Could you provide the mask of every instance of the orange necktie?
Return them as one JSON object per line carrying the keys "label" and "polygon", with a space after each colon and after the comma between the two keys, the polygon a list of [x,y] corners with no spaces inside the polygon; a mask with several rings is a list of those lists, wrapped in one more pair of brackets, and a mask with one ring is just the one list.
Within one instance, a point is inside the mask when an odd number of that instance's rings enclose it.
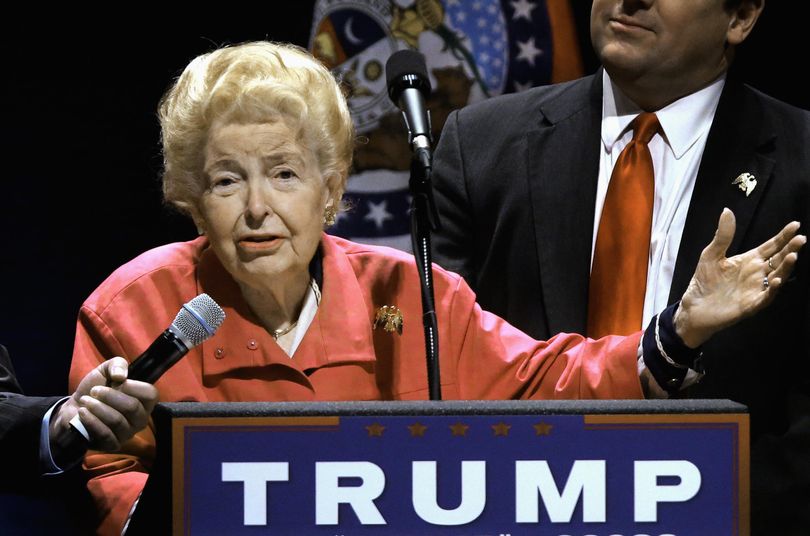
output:
{"label": "orange necktie", "polygon": [[654,113],[641,113],[633,122],[633,138],[620,154],[612,173],[599,225],[589,286],[588,337],[597,338],[611,334],[627,335],[641,328],[646,287],[654,195],[654,171],[648,143],[661,127]]}

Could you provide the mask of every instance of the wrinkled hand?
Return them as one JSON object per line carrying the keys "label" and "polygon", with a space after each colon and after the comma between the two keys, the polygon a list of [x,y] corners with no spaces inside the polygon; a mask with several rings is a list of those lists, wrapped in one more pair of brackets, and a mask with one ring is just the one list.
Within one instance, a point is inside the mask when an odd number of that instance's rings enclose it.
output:
{"label": "wrinkled hand", "polygon": [[77,414],[90,435],[90,447],[98,450],[117,451],[123,443],[147,425],[150,414],[158,400],[158,390],[151,384],[127,379],[128,362],[123,357],[115,357],[101,364],[83,378],[73,395],[60,406],[56,418],[51,418],[50,429],[50,436],[52,448],[57,440],[57,434],[64,434],[68,429],[70,420]]}
{"label": "wrinkled hand", "polygon": [[689,347],[696,348],[717,332],[765,308],[775,297],[778,291],[795,266],[798,251],[806,242],[806,236],[796,234],[799,228],[799,222],[790,222],[775,236],[756,248],[726,259],[726,253],[735,233],[736,223],[733,212],[726,208],[721,215],[714,239],[702,252],[697,267],[674,318],[676,332]]}

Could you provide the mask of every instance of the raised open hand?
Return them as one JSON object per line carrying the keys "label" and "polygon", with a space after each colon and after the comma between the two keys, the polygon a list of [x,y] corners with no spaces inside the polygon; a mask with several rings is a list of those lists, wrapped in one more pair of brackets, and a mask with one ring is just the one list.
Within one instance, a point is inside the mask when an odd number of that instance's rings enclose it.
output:
{"label": "raised open hand", "polygon": [[674,318],[675,328],[684,343],[693,348],[699,346],[717,332],[765,308],[773,299],[795,266],[798,251],[806,242],[806,236],[796,234],[800,224],[794,221],[786,225],[777,235],[755,248],[727,259],[726,253],[735,233],[736,221],[733,213],[726,207],[721,215],[714,239],[702,252],[697,267]]}

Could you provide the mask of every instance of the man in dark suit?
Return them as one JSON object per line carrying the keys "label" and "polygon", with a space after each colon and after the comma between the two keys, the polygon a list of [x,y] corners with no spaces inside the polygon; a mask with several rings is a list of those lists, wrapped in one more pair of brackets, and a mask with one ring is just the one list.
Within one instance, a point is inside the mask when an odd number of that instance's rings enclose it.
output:
{"label": "man in dark suit", "polygon": [[77,414],[90,439],[89,446],[101,450],[117,450],[122,443],[146,426],[149,416],[158,398],[157,391],[152,385],[126,379],[127,361],[119,357],[104,362],[85,377],[71,397],[25,397],[14,375],[13,367],[5,348],[0,345],[0,445],[2,453],[0,457],[0,490],[21,489],[41,481],[40,476],[60,473],[78,464],[88,444],[72,442],[71,436],[78,433],[70,422]]}
{"label": "man in dark suit", "polygon": [[[632,119],[642,112],[656,112],[661,128],[649,144],[655,171],[655,195],[642,319],[637,330],[657,311],[683,294],[703,247],[710,241],[723,206],[731,208],[738,221],[729,256],[757,245],[791,219],[810,226],[810,113],[790,107],[742,84],[728,71],[736,46],[749,35],[763,7],[763,0],[635,0],[594,0],[591,21],[592,41],[605,69],[584,79],[492,99],[450,115],[435,154],[435,191],[443,228],[434,238],[435,261],[465,277],[477,293],[479,303],[540,340],[559,332],[588,332],[591,263],[614,163],[632,136]],[[682,391],[680,396],[732,399],[749,405],[752,425],[752,514],[755,534],[805,534],[810,522],[810,345],[810,262],[800,257],[794,275],[769,309],[712,338],[703,347],[703,378]]]}

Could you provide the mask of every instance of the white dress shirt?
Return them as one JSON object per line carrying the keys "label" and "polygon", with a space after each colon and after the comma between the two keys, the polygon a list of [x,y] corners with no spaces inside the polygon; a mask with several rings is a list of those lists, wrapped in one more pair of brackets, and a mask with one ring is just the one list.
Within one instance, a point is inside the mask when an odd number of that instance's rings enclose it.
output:
{"label": "white dress shirt", "polygon": [[[667,307],[675,265],[693,190],[707,139],[725,82],[725,73],[714,82],[699,91],[681,98],[655,112],[661,127],[660,132],[648,144],[653,162],[655,186],[650,249],[644,306],[641,329],[648,325],[653,316]],[[607,72],[603,70],[603,89],[600,162],[592,240],[592,262],[601,215],[613,169],[623,149],[632,139],[631,123],[642,110],[626,96],[612,81]],[[700,375],[690,369],[681,388],[687,387],[699,379]],[[640,344],[638,364],[640,376],[646,367],[642,358]],[[666,396],[661,389],[656,396]]]}
{"label": "white dress shirt", "polygon": [[62,473],[67,469],[79,463],[81,458],[73,461],[69,466],[64,469],[58,466],[54,460],[50,446],[50,439],[49,428],[50,420],[54,412],[60,405],[66,401],[69,397],[64,397],[52,405],[43,417],[40,427],[39,456],[41,475],[46,476],[57,475]]}
{"label": "white dress shirt", "polygon": [[[646,291],[642,324],[639,328],[645,328],[653,316],[669,305],[668,300],[677,255],[700,163],[708,135],[725,81],[724,75],[710,85],[697,92],[682,98],[655,112],[661,126],[660,134],[653,137],[649,144],[655,175],[655,193]],[[603,76],[603,100],[601,130],[602,145],[596,201],[592,247],[592,259],[603,206],[613,168],[622,150],[633,139],[630,124],[642,110],[625,96],[604,71]]]}

